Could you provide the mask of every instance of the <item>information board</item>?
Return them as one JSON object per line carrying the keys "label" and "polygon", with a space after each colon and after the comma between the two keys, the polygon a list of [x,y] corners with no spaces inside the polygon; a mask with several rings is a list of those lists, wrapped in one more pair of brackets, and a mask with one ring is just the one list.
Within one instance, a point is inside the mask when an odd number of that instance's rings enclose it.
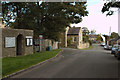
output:
{"label": "information board", "polygon": [[15,37],[5,37],[5,47],[15,47],[15,41],[16,43],[15,38]]}

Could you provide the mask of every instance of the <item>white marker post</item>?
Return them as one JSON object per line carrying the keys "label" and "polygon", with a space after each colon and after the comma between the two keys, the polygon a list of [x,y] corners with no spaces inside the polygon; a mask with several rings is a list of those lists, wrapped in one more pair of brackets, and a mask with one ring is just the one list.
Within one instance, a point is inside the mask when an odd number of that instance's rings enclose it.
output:
{"label": "white marker post", "polygon": [[39,42],[40,41],[39,46],[39,50],[41,53],[42,49],[42,45],[43,47],[42,43],[43,35],[39,35],[39,40],[40,38]]}

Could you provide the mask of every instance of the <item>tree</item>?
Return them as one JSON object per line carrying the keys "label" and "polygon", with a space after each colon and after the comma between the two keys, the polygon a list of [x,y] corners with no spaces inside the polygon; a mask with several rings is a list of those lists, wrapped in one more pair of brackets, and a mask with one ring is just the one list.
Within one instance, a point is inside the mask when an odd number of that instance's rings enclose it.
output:
{"label": "tree", "polygon": [[[18,2],[20,3],[12,2],[3,2],[3,19],[7,24],[8,25],[14,27],[12,28],[23,29],[33,29],[35,33],[36,37],[37,36],[41,34],[46,38],[57,40],[59,40],[60,33],[64,31],[65,27],[71,23],[78,23],[82,21],[82,17],[87,16],[88,12],[87,10],[86,12],[86,2],[75,2],[74,4],[70,2],[65,3],[61,2],[57,3],[58,2],[52,3],[47,2],[43,2],[40,4],[39,2],[35,2],[29,3],[31,2],[26,3]],[[13,20],[15,21],[12,21]]]}
{"label": "tree", "polygon": [[112,8],[118,8],[119,10],[120,6],[120,2],[111,2],[107,3],[104,3],[104,5],[101,11],[103,12],[101,13],[108,12],[106,15],[110,15],[108,16],[113,15],[114,11],[110,10]]}
{"label": "tree", "polygon": [[112,32],[110,38],[118,38],[119,37],[118,33],[114,32]]}
{"label": "tree", "polygon": [[88,35],[90,33],[87,27],[83,27],[82,29],[83,35],[84,36]]}
{"label": "tree", "polygon": [[85,42],[85,43],[89,41],[89,36],[88,38],[89,31],[87,27],[83,27],[82,29],[83,37],[83,42]]}
{"label": "tree", "polygon": [[83,37],[83,42],[85,42],[85,43],[89,41],[89,39],[88,35],[84,36]]}
{"label": "tree", "polygon": [[92,35],[96,33],[96,30],[91,30],[91,33]]}
{"label": "tree", "polygon": [[96,41],[101,41],[101,39],[100,35],[98,35]]}

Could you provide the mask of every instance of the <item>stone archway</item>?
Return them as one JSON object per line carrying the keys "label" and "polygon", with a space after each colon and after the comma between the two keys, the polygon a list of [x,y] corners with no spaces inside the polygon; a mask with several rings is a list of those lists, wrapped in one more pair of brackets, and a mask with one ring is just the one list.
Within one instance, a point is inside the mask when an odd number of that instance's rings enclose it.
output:
{"label": "stone archway", "polygon": [[17,42],[16,52],[16,56],[23,55],[24,53],[24,38],[22,34],[20,34],[17,36],[17,40],[16,44]]}

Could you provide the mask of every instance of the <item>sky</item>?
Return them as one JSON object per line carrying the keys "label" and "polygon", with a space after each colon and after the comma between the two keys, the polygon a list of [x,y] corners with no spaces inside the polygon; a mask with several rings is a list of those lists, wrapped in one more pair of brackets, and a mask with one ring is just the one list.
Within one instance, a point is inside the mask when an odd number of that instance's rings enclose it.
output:
{"label": "sky", "polygon": [[103,6],[105,2],[106,1],[100,0],[90,0],[88,1],[87,2],[87,9],[89,13],[88,16],[82,18],[83,20],[83,21],[77,24],[71,24],[71,26],[80,27],[87,27],[90,31],[94,29],[95,31],[96,29],[96,34],[101,34],[99,33],[109,35],[110,29],[111,26],[111,32],[117,32],[118,34],[118,14],[117,10],[119,10],[117,8],[111,9],[115,11],[115,13],[111,16],[106,16],[106,13],[103,14],[101,11]]}

